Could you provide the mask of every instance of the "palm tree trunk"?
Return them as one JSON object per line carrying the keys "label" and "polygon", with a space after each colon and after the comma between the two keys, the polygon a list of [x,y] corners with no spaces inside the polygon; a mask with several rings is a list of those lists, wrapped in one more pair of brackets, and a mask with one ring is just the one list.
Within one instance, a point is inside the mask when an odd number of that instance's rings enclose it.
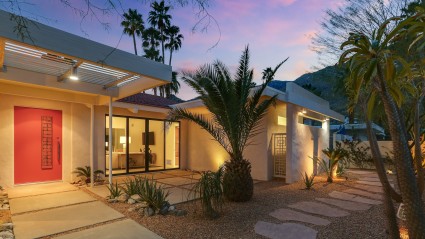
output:
{"label": "palm tree trunk", "polygon": [[162,56],[162,62],[164,65],[165,59],[165,55],[164,51],[165,53],[164,42],[164,37],[162,29],[161,31],[161,40]]}
{"label": "palm tree trunk", "polygon": [[410,151],[408,147],[408,143],[405,132],[406,131],[402,122],[402,117],[393,99],[389,94],[387,85],[384,81],[382,69],[378,63],[377,69],[378,71],[378,75],[375,79],[377,84],[377,89],[382,99],[393,143],[393,149],[398,182],[400,186],[401,195],[406,209],[406,216],[407,226],[410,238],[425,238],[425,217],[423,203],[417,187],[416,179],[413,168],[413,159]]}
{"label": "palm tree trunk", "polygon": [[424,172],[422,166],[422,152],[421,148],[420,131],[420,106],[422,101],[422,97],[420,97],[415,104],[414,126],[414,142],[415,148],[414,159],[416,167],[417,173],[418,187],[420,194],[422,194],[424,190]]}
{"label": "palm tree trunk", "polygon": [[170,53],[169,62],[170,67],[171,65],[172,59],[172,55],[173,51],[174,50],[170,49]]}
{"label": "palm tree trunk", "polygon": [[378,146],[376,136],[373,131],[372,127],[372,123],[367,114],[367,106],[363,104],[364,115],[367,128],[366,129],[374,162],[380,181],[383,186],[384,192],[384,210],[386,222],[386,226],[388,231],[388,238],[395,239],[399,239],[400,235],[399,228],[397,222],[396,213],[392,199],[392,190],[396,193],[389,183],[385,170],[385,168],[382,160],[382,156]]}
{"label": "palm tree trunk", "polygon": [[134,47],[135,55],[138,55],[137,51],[136,42],[134,31],[132,37],[133,37],[133,41]]}

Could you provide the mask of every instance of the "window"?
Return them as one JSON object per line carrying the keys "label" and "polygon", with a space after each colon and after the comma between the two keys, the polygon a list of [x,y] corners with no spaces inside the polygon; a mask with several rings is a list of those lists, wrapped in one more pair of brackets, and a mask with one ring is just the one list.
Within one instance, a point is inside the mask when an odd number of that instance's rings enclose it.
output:
{"label": "window", "polygon": [[299,117],[301,118],[300,123],[302,123],[302,124],[314,127],[322,128],[322,121],[320,121],[315,119],[304,117]]}

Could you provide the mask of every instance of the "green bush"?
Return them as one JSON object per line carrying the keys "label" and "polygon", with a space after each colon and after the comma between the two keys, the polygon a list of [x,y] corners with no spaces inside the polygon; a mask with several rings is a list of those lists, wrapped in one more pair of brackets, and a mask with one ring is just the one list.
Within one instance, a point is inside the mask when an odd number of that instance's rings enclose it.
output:
{"label": "green bush", "polygon": [[313,174],[310,176],[309,177],[306,171],[303,176],[303,174],[301,174],[301,175],[303,179],[303,181],[305,185],[305,189],[310,190],[314,184],[314,181],[315,175]]}
{"label": "green bush", "polygon": [[202,209],[204,213],[207,217],[214,218],[218,217],[221,210],[224,203],[223,184],[223,167],[221,167],[215,172],[208,171],[202,173],[199,181],[193,186],[192,191],[195,195],[195,196],[199,196],[202,205]]}
{"label": "green bush", "polygon": [[367,168],[373,166],[373,161],[372,157],[369,153],[371,147],[362,145],[361,144],[362,141],[358,140],[354,140],[350,141],[348,140],[344,140],[343,143],[344,146],[343,150],[345,150],[347,156],[347,160],[355,165],[356,167],[361,168]]}
{"label": "green bush", "polygon": [[120,186],[119,187],[117,181],[115,184],[114,184],[109,185],[108,183],[107,187],[110,193],[110,197],[108,197],[112,199],[117,198],[122,195],[122,190]]}
{"label": "green bush", "polygon": [[[91,182],[91,168],[90,166],[87,166],[83,167],[78,167],[71,173],[73,173],[87,184]],[[95,171],[94,172],[94,178],[95,182],[97,182],[101,180],[101,176],[99,175],[104,175],[104,172],[101,170],[97,170]]]}

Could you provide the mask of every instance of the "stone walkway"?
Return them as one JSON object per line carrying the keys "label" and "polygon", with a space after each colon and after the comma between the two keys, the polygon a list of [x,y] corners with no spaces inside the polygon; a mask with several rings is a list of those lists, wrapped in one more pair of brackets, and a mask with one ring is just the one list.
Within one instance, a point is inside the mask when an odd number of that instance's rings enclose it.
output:
{"label": "stone walkway", "polygon": [[[68,183],[57,182],[14,187],[8,190],[10,207],[14,226],[14,232],[17,239],[37,238],[41,237],[89,239],[94,238],[134,238],[157,239],[162,238],[136,222],[127,218],[122,214],[96,199],[87,193]],[[170,192],[169,201],[172,204],[180,203],[193,199],[190,194],[190,190],[199,179],[200,175],[192,172],[181,170],[170,170],[170,171],[142,174],[141,175],[154,180],[166,190]],[[86,188],[101,197],[109,196],[109,191],[105,185],[90,187]],[[131,176],[122,176],[113,178],[115,183],[122,184]]]}
{"label": "stone walkway", "polygon": [[[323,226],[329,225],[331,222],[324,218],[341,217],[349,216],[351,211],[364,211],[369,209],[375,205],[382,204],[382,186],[376,173],[370,171],[354,170],[350,170],[350,173],[359,175],[361,180],[357,181],[353,188],[342,191],[334,191],[328,194],[329,198],[316,198],[315,201],[303,201],[288,205],[286,206],[292,209],[284,208],[278,209],[268,214],[284,223],[277,224],[261,221],[257,222],[254,229],[256,233],[265,237],[273,239],[312,239],[316,238],[318,231],[303,224]],[[297,223],[298,221],[305,224]]]}

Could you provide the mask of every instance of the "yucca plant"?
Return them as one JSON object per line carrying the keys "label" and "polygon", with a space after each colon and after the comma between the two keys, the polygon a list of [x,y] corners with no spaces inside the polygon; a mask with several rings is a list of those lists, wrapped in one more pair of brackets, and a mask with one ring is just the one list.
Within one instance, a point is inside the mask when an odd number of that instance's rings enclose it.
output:
{"label": "yucca plant", "polygon": [[158,186],[156,181],[147,179],[146,178],[138,177],[136,182],[137,186],[138,187],[137,192],[140,197],[141,200],[146,202],[148,206],[149,207],[153,208],[155,210],[159,210],[167,203],[168,203],[167,199],[171,192],[163,190],[162,186]]}
{"label": "yucca plant", "polygon": [[[77,167],[72,173],[76,174],[76,176],[83,180],[86,184],[91,183],[91,168],[90,166],[87,166],[83,167]],[[94,177],[95,181],[99,181],[100,179],[100,175],[104,175],[104,172],[101,170],[95,170],[94,173]]]}
{"label": "yucca plant", "polygon": [[107,185],[108,191],[109,189],[110,194],[109,198],[113,199],[116,198],[120,197],[123,194],[122,189],[118,184],[117,181],[115,184]]}
{"label": "yucca plant", "polygon": [[123,185],[122,189],[126,195],[131,196],[137,194],[138,194],[138,180],[136,179],[127,179],[126,181],[125,179],[124,186]]}
{"label": "yucca plant", "polygon": [[208,171],[202,173],[199,181],[192,187],[192,192],[195,196],[200,198],[202,206],[202,210],[207,217],[213,218],[217,218],[219,215],[219,211],[221,211],[224,200],[222,180],[223,178],[223,167],[221,167],[215,172]]}
{"label": "yucca plant", "polygon": [[301,175],[303,179],[303,181],[305,185],[305,189],[309,190],[313,187],[314,183],[314,181],[315,175],[313,174],[310,176],[308,176],[307,172],[304,172],[304,176],[302,173]]}
{"label": "yucca plant", "polygon": [[249,161],[244,158],[243,153],[245,148],[251,143],[254,136],[261,132],[264,128],[260,121],[266,114],[269,107],[274,104],[276,96],[268,98],[262,96],[267,84],[273,80],[274,75],[277,70],[285,61],[281,62],[276,68],[267,70],[263,77],[264,81],[260,86],[254,87],[255,83],[253,80],[254,73],[249,64],[249,51],[247,46],[240,59],[239,66],[233,78],[226,64],[216,60],[213,64],[206,64],[194,72],[188,72],[184,73],[182,79],[199,94],[199,98],[210,113],[211,117],[196,113],[190,111],[182,108],[176,108],[170,111],[168,119],[173,120],[178,120],[183,119],[191,121],[199,125],[205,130],[226,150],[231,159],[225,162],[225,169],[223,177],[223,191],[226,198],[232,201],[247,201],[251,199],[253,194],[253,180],[251,176],[251,165]]}

